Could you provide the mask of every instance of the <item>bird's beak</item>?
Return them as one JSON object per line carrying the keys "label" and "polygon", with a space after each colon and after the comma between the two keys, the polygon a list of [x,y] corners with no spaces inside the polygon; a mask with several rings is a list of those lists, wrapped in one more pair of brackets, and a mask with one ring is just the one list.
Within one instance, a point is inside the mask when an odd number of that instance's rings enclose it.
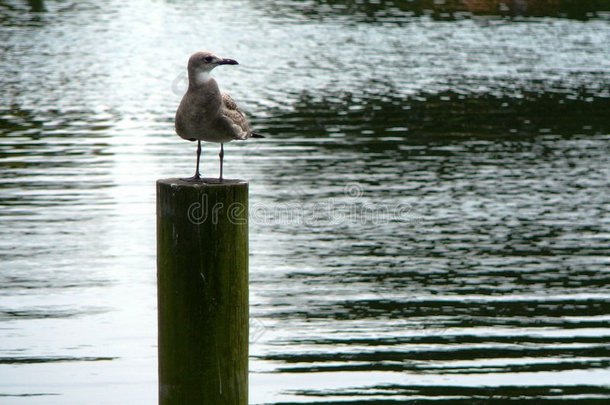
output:
{"label": "bird's beak", "polygon": [[223,58],[216,64],[223,65],[237,65],[238,63],[238,62],[232,59],[229,59]]}

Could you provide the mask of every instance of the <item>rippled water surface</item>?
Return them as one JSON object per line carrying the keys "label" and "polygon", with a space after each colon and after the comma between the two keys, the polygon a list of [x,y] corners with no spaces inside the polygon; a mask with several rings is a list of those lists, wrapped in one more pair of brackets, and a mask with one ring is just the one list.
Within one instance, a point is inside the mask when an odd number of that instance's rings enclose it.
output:
{"label": "rippled water surface", "polygon": [[[507,400],[536,404],[549,402],[610,403],[610,24],[609,7],[577,6],[519,1],[492,12],[477,2],[465,1],[453,9],[449,2],[237,1],[188,1],[0,1],[0,404],[147,404],[156,403],[156,340],[155,179],[192,174],[195,148],[174,135],[173,115],[185,86],[185,62],[192,51],[206,48],[239,60],[241,66],[216,69],[217,79],[248,113],[265,140],[227,145],[225,175],[251,181],[251,404],[325,403],[500,403]],[[217,175],[217,146],[204,146],[204,174]]]}

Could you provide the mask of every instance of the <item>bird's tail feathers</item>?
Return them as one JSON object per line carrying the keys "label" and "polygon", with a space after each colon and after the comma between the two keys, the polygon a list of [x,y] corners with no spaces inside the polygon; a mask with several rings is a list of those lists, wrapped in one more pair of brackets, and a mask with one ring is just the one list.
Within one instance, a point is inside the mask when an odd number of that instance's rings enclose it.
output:
{"label": "bird's tail feathers", "polygon": [[251,135],[252,138],[264,138],[266,137],[262,135],[254,132],[252,132]]}

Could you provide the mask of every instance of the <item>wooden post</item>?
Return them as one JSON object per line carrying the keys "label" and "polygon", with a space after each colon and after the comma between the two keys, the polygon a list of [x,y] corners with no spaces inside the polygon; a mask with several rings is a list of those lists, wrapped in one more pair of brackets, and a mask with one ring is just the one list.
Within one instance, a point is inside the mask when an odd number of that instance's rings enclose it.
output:
{"label": "wooden post", "polygon": [[205,179],[201,182],[188,182],[177,179],[157,180],[157,250],[159,405],[189,404],[222,405],[248,405],[248,182],[240,180],[228,180]]}

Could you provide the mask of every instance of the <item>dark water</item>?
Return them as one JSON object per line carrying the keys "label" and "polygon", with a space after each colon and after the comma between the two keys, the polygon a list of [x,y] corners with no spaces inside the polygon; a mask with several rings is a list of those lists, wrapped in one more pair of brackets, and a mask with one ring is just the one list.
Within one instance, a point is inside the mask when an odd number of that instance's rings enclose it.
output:
{"label": "dark water", "polygon": [[[251,181],[251,404],[322,403],[326,404],[445,403],[608,403],[610,399],[610,9],[605,2],[505,2],[347,1],[265,2],[231,1],[36,2],[0,1],[0,404],[148,404],[156,402],[156,322],[154,182],[157,178],[191,175],[195,148],[173,134],[173,114],[184,88],[184,63],[192,51],[207,48],[240,61],[240,66],[214,71],[222,87],[229,89],[267,140],[227,145],[225,174]],[[216,146],[205,145],[203,170],[211,176],[217,173]]]}

